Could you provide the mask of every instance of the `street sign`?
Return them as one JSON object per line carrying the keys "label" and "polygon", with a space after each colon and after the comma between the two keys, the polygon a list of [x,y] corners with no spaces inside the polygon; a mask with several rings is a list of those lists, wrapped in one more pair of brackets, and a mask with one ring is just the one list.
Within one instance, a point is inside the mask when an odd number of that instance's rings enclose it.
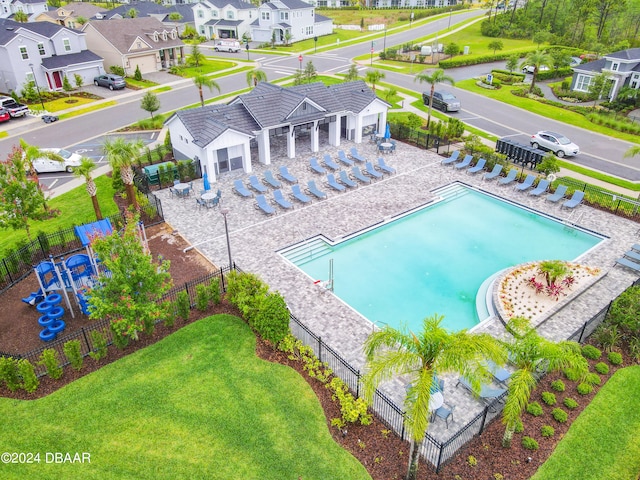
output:
{"label": "street sign", "polygon": [[300,63],[301,62],[302,62],[303,59],[302,55],[299,55],[298,59]]}
{"label": "street sign", "polygon": [[489,74],[487,74],[486,78],[489,85],[492,85],[493,76],[490,72]]}

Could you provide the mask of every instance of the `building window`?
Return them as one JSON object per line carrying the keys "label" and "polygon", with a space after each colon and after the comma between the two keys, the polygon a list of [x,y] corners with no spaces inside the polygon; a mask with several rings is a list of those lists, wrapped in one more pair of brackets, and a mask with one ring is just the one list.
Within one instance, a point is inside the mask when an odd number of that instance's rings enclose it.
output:
{"label": "building window", "polygon": [[613,64],[612,62],[611,70],[614,71],[618,71],[619,67],[619,63],[618,62],[614,62]]}
{"label": "building window", "polygon": [[37,45],[39,53],[40,56],[44,56],[46,54],[44,44],[42,43],[38,43]]}
{"label": "building window", "polygon": [[590,85],[593,79],[593,77],[587,75],[579,74],[577,77],[575,86],[574,90],[588,92],[589,88]]}
{"label": "building window", "polygon": [[227,12],[227,19],[232,20],[234,19],[234,12],[230,10],[228,11]]}
{"label": "building window", "polygon": [[211,13],[212,18],[217,18],[218,16],[218,14],[217,10],[213,10]]}
{"label": "building window", "polygon": [[313,26],[307,26],[305,30],[305,34],[308,35],[306,36],[313,35]]}
{"label": "building window", "polygon": [[30,72],[25,75],[25,79],[27,83],[32,82],[34,82],[35,84],[34,76],[32,72]]}
{"label": "building window", "polygon": [[70,40],[66,38],[64,39],[63,40],[64,51],[66,52],[70,52],[71,51],[71,47]]}
{"label": "building window", "polygon": [[287,20],[288,22],[289,18],[289,12],[280,12],[280,20],[282,21]]}
{"label": "building window", "polygon": [[632,76],[630,83],[630,88],[637,89],[640,87],[640,74],[636,73]]}
{"label": "building window", "polygon": [[20,54],[22,59],[25,60],[29,59],[29,58],[26,46],[20,46],[19,48]]}
{"label": "building window", "polygon": [[262,12],[261,15],[261,19],[264,20],[270,20],[270,12]]}
{"label": "building window", "polygon": [[204,19],[204,12],[202,10],[198,10],[197,13],[198,18],[202,19],[203,17]]}

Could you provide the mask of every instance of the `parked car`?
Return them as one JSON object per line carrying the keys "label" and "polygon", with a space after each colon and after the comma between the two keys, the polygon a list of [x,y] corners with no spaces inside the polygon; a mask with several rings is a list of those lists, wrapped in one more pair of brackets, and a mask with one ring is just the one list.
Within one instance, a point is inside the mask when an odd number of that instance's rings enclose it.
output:
{"label": "parked car", "polygon": [[61,172],[65,171],[70,173],[74,171],[75,168],[80,166],[82,157],[78,154],[70,152],[64,149],[58,148],[41,148],[40,150],[44,152],[51,152],[58,155],[64,159],[62,162],[50,159],[46,157],[39,158],[33,161],[33,167],[37,173],[54,172]]}
{"label": "parked car", "polygon": [[231,40],[220,40],[215,43],[214,48],[215,52],[234,52],[236,53],[241,51],[241,46],[239,42]]}
{"label": "parked car", "polygon": [[7,109],[0,107],[0,122],[2,122],[10,120],[11,117],[9,112]]}
{"label": "parked car", "polygon": [[[522,72],[526,74],[526,73],[533,74],[535,69],[535,65],[524,65],[522,69]],[[538,69],[538,73],[544,71],[548,71],[549,67],[545,65],[540,65]]]}
{"label": "parked car", "polygon": [[550,151],[560,158],[567,156],[573,156],[579,154],[579,147],[566,137],[558,133],[547,131],[539,131],[531,137],[530,143],[532,147]]}
{"label": "parked car", "polygon": [[101,86],[109,88],[111,90],[120,89],[124,89],[126,85],[125,79],[121,76],[112,74],[104,74],[93,78],[95,86]]}
{"label": "parked car", "polygon": [[15,118],[23,116],[27,114],[29,110],[27,106],[16,102],[12,97],[6,96],[0,96],[0,108],[3,108],[7,110],[12,118]]}
{"label": "parked car", "polygon": [[[441,90],[434,91],[433,100],[432,104],[434,108],[441,110],[444,112],[456,112],[460,110],[461,104],[459,100],[451,93],[447,91]],[[427,105],[429,104],[430,92],[424,92],[422,95],[424,104]]]}

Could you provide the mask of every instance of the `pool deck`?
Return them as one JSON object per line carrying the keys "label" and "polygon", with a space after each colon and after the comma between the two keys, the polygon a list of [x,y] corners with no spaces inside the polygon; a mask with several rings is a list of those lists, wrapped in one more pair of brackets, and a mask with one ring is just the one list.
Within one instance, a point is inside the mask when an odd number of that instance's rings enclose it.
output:
{"label": "pool deck", "polygon": [[[280,154],[269,167],[253,162],[254,174],[261,178],[267,168],[275,174],[281,165],[286,165],[303,187],[312,178],[330,198],[307,205],[296,202],[293,210],[286,211],[277,206],[278,215],[266,216],[254,207],[255,199],[242,198],[232,192],[233,179],[247,179],[248,175],[241,171],[224,174],[211,188],[222,190],[222,208],[229,209],[228,222],[232,259],[242,270],[256,274],[284,296],[293,314],[354,367],[362,370],[365,362],[361,346],[375,326],[321,286],[275,252],[319,234],[336,240],[392,216],[434,200],[433,190],[457,180],[560,219],[574,218],[581,227],[610,237],[580,259],[580,263],[602,269],[606,274],[601,280],[538,328],[541,334],[552,340],[564,340],[630,285],[638,276],[623,267],[613,267],[614,261],[640,239],[640,224],[582,205],[574,210],[564,209],[541,198],[515,191],[513,186],[499,186],[496,181],[482,181],[482,174],[471,175],[440,163],[443,157],[399,142],[396,153],[384,156],[387,163],[397,169],[398,173],[342,193],[337,193],[322,185],[323,176],[312,172],[307,168],[309,157],[315,156],[320,160],[328,152],[335,161],[339,148],[347,153],[355,145],[360,154],[375,163],[379,156],[375,144],[343,141],[340,148],[325,146],[315,155],[299,141],[296,146],[297,158],[289,159]],[[216,265],[229,264],[223,217],[218,209],[197,209],[194,197],[187,199],[171,198],[168,188],[155,193],[161,198],[166,221]],[[445,403],[455,406],[454,421],[446,431],[444,421],[437,420],[430,425],[429,433],[440,441],[446,440],[482,410],[483,406],[462,388],[454,388],[458,378],[445,376]],[[381,387],[401,407],[406,380],[396,379]],[[500,321],[493,318],[477,329],[500,337],[506,333]],[[504,239],[505,248],[524,248],[521,244],[512,246]],[[292,189],[283,181],[285,198]],[[202,188],[202,180],[194,183],[196,192]],[[426,305],[424,317],[437,313],[430,311]],[[266,199],[273,198],[271,186]]]}

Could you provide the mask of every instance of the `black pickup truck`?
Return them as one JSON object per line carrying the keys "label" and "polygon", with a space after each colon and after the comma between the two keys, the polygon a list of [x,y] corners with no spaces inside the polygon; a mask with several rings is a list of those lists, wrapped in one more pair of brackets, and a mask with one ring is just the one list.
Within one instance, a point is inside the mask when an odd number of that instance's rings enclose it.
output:
{"label": "black pickup truck", "polygon": [[8,110],[11,117],[14,118],[26,115],[30,109],[26,105],[20,104],[15,101],[12,97],[4,96],[0,96],[0,106]]}

